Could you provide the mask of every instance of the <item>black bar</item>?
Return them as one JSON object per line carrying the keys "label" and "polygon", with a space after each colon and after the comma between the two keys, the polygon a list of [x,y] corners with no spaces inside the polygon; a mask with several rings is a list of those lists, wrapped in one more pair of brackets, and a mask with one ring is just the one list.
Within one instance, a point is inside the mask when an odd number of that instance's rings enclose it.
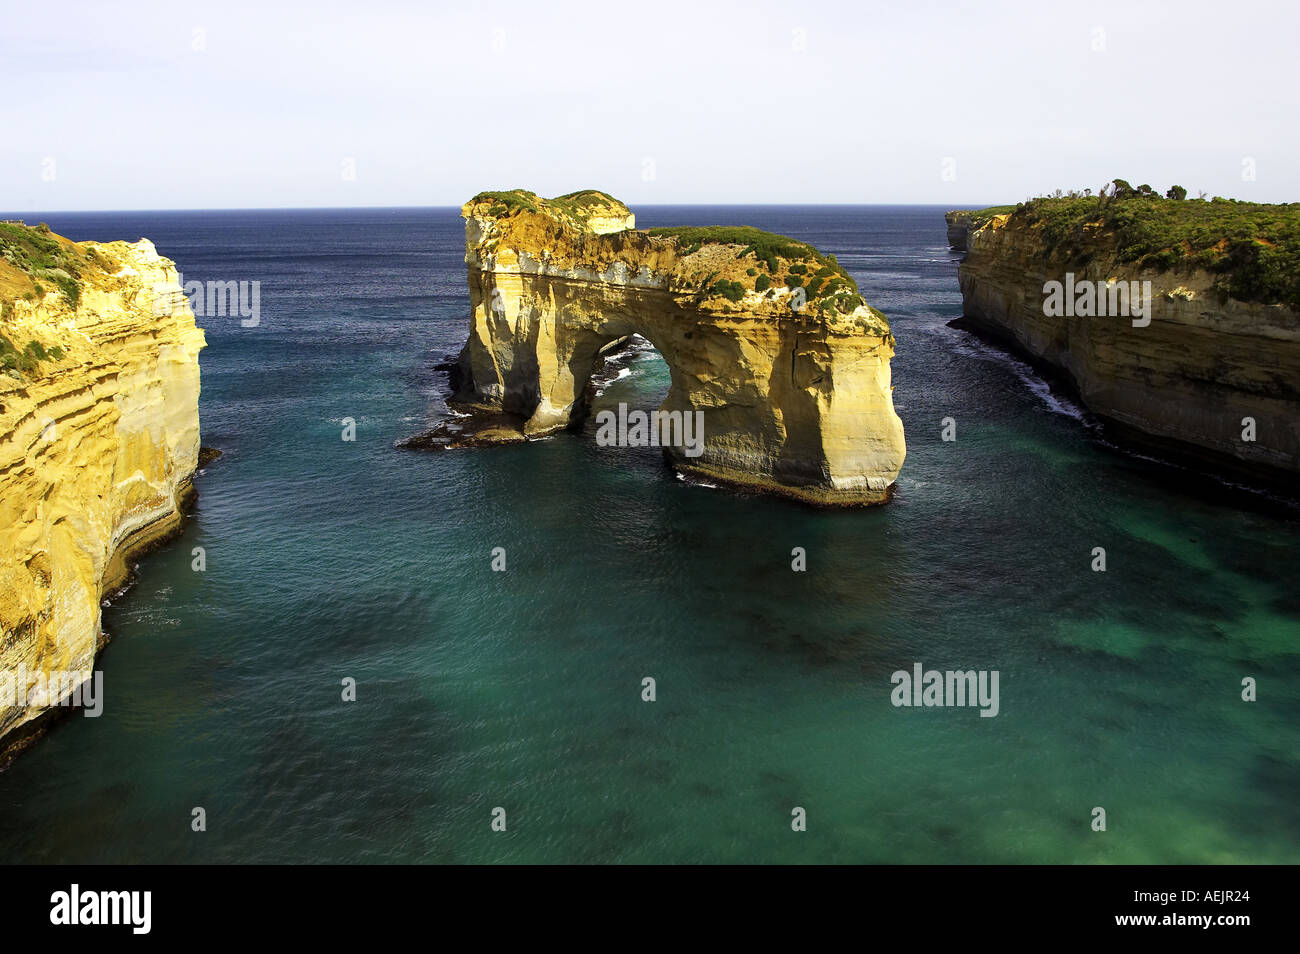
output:
{"label": "black bar", "polygon": [[[1284,929],[1295,871],[1287,867],[914,867],[673,870],[492,869],[475,867],[435,870],[419,867],[43,867],[7,868],[5,943],[24,937],[77,937],[82,943],[112,936],[132,942],[254,940],[264,935],[330,941],[406,930],[437,938],[439,926],[460,925],[496,938],[501,931],[536,929],[538,941],[555,933],[598,936],[621,922],[630,933],[653,932],[696,916],[744,930],[786,920],[793,929],[853,922],[856,932],[884,938],[900,931],[932,938],[1006,939],[1054,936],[1184,940],[1195,935],[1228,944],[1257,932]],[[149,931],[138,933],[125,915],[119,925],[52,924],[59,891],[69,896],[75,883],[81,900],[96,892],[149,892]],[[1120,920],[1153,917],[1149,924]]]}

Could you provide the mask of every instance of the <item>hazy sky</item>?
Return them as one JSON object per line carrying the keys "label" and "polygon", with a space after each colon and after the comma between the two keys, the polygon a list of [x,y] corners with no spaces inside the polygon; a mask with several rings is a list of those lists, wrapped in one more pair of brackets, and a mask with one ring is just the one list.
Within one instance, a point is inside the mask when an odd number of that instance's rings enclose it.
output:
{"label": "hazy sky", "polygon": [[6,135],[0,157],[0,209],[16,211],[375,205],[457,205],[479,190],[524,187],[548,196],[594,186],[635,204],[790,202],[1004,202],[1059,188],[1098,186],[1112,178],[1265,201],[1300,201],[1300,5],[1293,1],[1220,3],[776,2],[431,2],[104,2],[25,3],[2,0],[0,50]]}

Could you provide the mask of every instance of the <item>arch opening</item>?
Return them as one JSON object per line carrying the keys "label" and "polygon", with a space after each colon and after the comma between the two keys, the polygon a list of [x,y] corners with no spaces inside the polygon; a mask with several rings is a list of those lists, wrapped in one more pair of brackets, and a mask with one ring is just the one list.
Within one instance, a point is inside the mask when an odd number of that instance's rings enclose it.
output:
{"label": "arch opening", "polygon": [[[657,409],[678,437],[686,437],[686,420],[699,421],[699,442],[671,441],[662,448],[676,467],[702,477],[827,505],[859,505],[886,501],[904,458],[902,426],[893,408],[889,373],[894,341],[883,316],[866,305],[840,266],[803,243],[751,229],[671,230],[669,236],[634,230],[627,207],[597,192],[544,200],[530,193],[489,193],[466,203],[467,270],[472,312],[468,339],[456,365],[456,400],[479,416],[451,440],[421,442],[433,446],[524,441],[573,426],[590,416],[593,384],[614,347],[642,339],[661,357],[669,380]],[[829,296],[808,304],[808,291]]]}

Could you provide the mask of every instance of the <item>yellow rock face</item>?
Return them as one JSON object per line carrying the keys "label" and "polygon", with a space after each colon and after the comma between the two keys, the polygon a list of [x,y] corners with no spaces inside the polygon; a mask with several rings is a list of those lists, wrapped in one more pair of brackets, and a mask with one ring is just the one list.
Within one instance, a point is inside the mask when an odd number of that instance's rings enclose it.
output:
{"label": "yellow rock face", "polygon": [[[1130,444],[1205,463],[1237,475],[1294,488],[1295,474],[1300,471],[1300,316],[1285,306],[1220,300],[1212,287],[1217,276],[1203,271],[1145,272],[1117,260],[1114,238],[1099,234],[1087,265],[1072,264],[1050,255],[1037,227],[1002,214],[969,236],[969,251],[959,270],[966,318],[1057,369],[1073,383],[1085,405]],[[1150,281],[1150,322],[1140,327],[1125,317],[1048,317],[1044,312],[1044,284],[1062,281],[1068,269],[1075,283]],[[1254,421],[1254,440],[1243,440],[1244,420]]]}
{"label": "yellow rock face", "polygon": [[[99,264],[82,274],[80,301],[74,309],[63,293],[49,288],[31,298],[6,297],[0,331],[18,350],[33,341],[56,354],[25,371],[0,373],[0,674],[89,671],[101,641],[100,599],[125,581],[129,556],[177,530],[199,453],[199,355],[206,341],[179,289],[175,266],[147,242],[74,245],[58,240]],[[42,713],[0,696],[0,738]],[[160,289],[172,289],[172,300],[157,309],[153,306]]]}
{"label": "yellow rock face", "polygon": [[[632,213],[613,199],[584,208],[580,222],[528,194],[526,202],[508,208],[498,199],[479,197],[464,206],[472,316],[469,338],[461,356],[461,400],[516,417],[525,436],[539,436],[570,424],[603,348],[637,333],[650,341],[670,366],[672,384],[661,411],[703,412],[703,452],[691,457],[679,447],[665,449],[677,467],[731,483],[787,495],[818,504],[866,504],[886,501],[905,455],[902,423],[893,410],[890,368],[894,341],[885,319],[856,295],[842,290],[841,307],[820,305],[786,283],[791,265],[816,288],[829,285],[794,253],[768,267],[743,245],[632,231]],[[717,291],[719,282],[732,283],[730,296]],[[754,271],[772,283],[759,289]]]}

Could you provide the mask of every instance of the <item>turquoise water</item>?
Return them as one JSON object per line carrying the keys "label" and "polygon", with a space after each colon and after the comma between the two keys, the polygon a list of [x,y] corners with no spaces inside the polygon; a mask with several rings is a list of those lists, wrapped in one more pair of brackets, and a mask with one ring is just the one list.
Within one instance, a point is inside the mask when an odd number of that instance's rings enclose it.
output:
{"label": "turquoise water", "polygon": [[[392,446],[444,413],[435,362],[463,341],[467,315],[461,222],[455,210],[44,215],[74,239],[149,236],[194,280],[262,280],[262,325],[208,318],[201,407],[204,442],[226,452],[198,481],[200,505],[180,540],[143,561],[137,585],[105,612],[104,716],[66,719],[0,776],[0,858],[44,862],[1300,862],[1299,524],[1293,513],[1181,484],[1175,472],[1107,450],[1023,367],[946,323],[960,313],[954,254],[946,251],[941,208],[638,208],[640,225],[745,223],[802,237],[837,255],[895,326],[895,399],[910,447],[896,500],[881,509],[835,513],[680,482],[653,449],[597,448],[590,429],[523,446],[421,454]],[[997,669],[1001,710],[893,708],[890,674],[918,662],[935,669]],[[644,351],[629,356],[597,405],[655,405],[669,385],[663,361]],[[1258,679],[1259,702],[1240,701],[1244,676]],[[1091,572],[1092,547],[1106,547],[1108,572]],[[791,548],[807,549],[808,572],[791,572]],[[958,441],[940,441],[942,417],[957,419]],[[207,832],[190,831],[192,807],[207,810]],[[491,549],[506,548],[507,572],[491,572]],[[657,702],[640,701],[644,676],[657,679]],[[1089,829],[1094,806],[1107,809],[1107,832]],[[357,679],[357,702],[340,701],[343,678]],[[794,806],[807,809],[807,832],[790,830]],[[191,571],[193,546],[207,550],[207,572]],[[356,442],[340,440],[343,417],[358,422]],[[490,830],[494,807],[506,808],[507,831]]]}

